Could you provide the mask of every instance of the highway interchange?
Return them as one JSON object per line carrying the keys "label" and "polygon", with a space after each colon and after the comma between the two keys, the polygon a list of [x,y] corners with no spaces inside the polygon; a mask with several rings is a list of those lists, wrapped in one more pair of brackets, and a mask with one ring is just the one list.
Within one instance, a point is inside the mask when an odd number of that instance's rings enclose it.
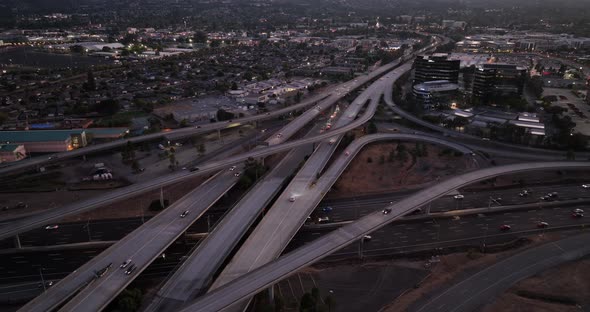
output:
{"label": "highway interchange", "polygon": [[[260,239],[255,238],[256,231],[266,238],[276,239],[275,247],[269,248],[264,244],[265,257],[255,256],[262,261],[258,264],[226,275],[213,286],[221,288],[197,300],[194,306],[201,311],[217,311],[251,295],[282,278],[334,251],[341,248],[402,215],[460,187],[498,174],[534,170],[548,166],[556,168],[587,168],[587,164],[572,162],[558,162],[541,164],[535,163],[483,169],[450,179],[436,186],[430,187],[428,193],[420,198],[412,195],[391,206],[393,212],[384,216],[378,210],[319,239],[329,243],[320,250],[315,250],[312,256],[302,254],[303,250],[309,251],[309,245],[318,245],[315,241],[288,255],[234,281],[227,286],[222,286],[230,280],[272,260],[278,256],[344,169],[363,146],[373,141],[397,139],[424,140],[434,143],[450,145],[447,141],[438,137],[406,134],[378,135],[354,141],[344,154],[337,158],[327,171],[317,180],[316,173],[322,171],[338,144],[328,144],[327,139],[338,138],[343,133],[366,122],[371,118],[383,92],[386,100],[392,82],[409,69],[408,65],[402,65],[368,88],[358,99],[358,106],[353,103],[342,117],[350,119],[339,123],[328,133],[285,143],[287,139],[351,89],[340,89],[338,96],[333,102],[329,99],[318,109],[312,108],[285,128],[285,137],[273,137],[268,143],[269,147],[257,149],[249,153],[201,165],[198,173],[181,173],[165,177],[155,182],[133,186],[119,192],[115,191],[101,199],[94,199],[81,203],[76,203],[57,212],[20,221],[5,232],[0,226],[0,235],[5,238],[9,236],[68,215],[95,208],[109,202],[133,196],[141,192],[180,181],[190,176],[211,173],[251,157],[260,157],[325,140],[318,148],[287,189],[277,200],[282,206],[295,213],[290,223],[291,229],[284,232],[269,236],[270,231],[277,226],[268,214],[261,224],[269,223],[268,229],[256,230],[249,240],[259,243]],[[151,229],[149,233],[155,233],[151,223],[168,222],[157,232],[166,234],[158,244],[149,247],[154,252],[136,252],[133,261],[138,257],[138,270],[132,273],[132,277],[136,276],[163,250],[168,246],[220,196],[228,190],[237,180],[233,173],[223,170],[199,188],[210,187],[210,199],[201,201],[196,215],[191,214],[181,225],[177,224],[179,212],[188,207],[191,212],[194,206],[183,206],[183,200],[194,201],[199,192],[194,191],[165,211],[165,217],[154,218],[142,227]],[[117,270],[117,264],[126,260],[130,253],[122,245],[133,241],[133,233],[106,251],[107,256],[97,257],[78,270],[84,273],[108,265],[107,261],[114,259],[115,268],[101,279],[92,282],[61,310],[66,311],[83,310],[89,308],[86,298],[95,298],[90,306],[101,309],[132,280]],[[43,311],[56,306],[69,296],[65,291],[73,292],[88,281],[88,277],[76,271],[54,288],[39,298],[50,305],[39,305],[38,301],[32,301],[22,311]],[[471,157],[471,148],[454,143],[455,148]],[[355,119],[366,101],[370,101],[366,111],[360,118]],[[288,256],[291,262],[279,271],[276,263],[286,263]],[[69,279],[77,279],[73,287],[63,287]],[[375,232],[375,238],[367,244],[380,242],[380,232]],[[258,252],[249,246],[242,249],[252,254]],[[261,277],[261,271],[273,273]],[[64,294],[56,295],[62,287]],[[310,190],[312,181],[317,184]],[[262,197],[272,198],[271,194]],[[410,241],[400,240],[402,244]],[[279,210],[271,209],[271,213]],[[353,83],[360,85],[361,81]]]}

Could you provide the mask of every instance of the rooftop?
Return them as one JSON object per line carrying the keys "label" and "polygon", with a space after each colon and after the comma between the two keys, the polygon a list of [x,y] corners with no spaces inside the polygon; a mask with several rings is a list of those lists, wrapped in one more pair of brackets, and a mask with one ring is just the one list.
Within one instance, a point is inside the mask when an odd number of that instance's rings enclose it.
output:
{"label": "rooftop", "polygon": [[0,145],[0,152],[12,152],[16,150],[20,145],[16,144],[2,144],[4,145]]}
{"label": "rooftop", "polygon": [[72,134],[80,134],[85,131],[82,129],[73,129],[71,130],[40,130],[18,131],[0,131],[0,142],[36,142],[59,141],[64,141],[68,139]]}

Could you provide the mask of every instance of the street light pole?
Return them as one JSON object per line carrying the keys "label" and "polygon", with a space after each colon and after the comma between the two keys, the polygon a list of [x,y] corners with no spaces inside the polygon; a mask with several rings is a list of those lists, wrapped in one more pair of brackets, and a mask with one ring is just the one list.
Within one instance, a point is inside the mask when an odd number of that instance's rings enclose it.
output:
{"label": "street light pole", "polygon": [[42,270],[45,268],[39,268],[40,275],[41,277],[41,281],[43,286],[44,292],[46,291],[46,287],[44,279],[42,272]]}

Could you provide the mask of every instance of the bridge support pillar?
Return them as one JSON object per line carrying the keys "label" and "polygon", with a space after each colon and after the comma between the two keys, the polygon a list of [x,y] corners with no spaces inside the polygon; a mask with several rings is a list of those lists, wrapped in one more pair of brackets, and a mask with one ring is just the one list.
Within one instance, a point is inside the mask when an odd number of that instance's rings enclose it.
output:
{"label": "bridge support pillar", "polygon": [[269,302],[273,303],[274,301],[274,285],[275,284],[271,285],[268,289]]}
{"label": "bridge support pillar", "polygon": [[23,248],[22,247],[18,233],[14,238],[15,248],[19,249]]}

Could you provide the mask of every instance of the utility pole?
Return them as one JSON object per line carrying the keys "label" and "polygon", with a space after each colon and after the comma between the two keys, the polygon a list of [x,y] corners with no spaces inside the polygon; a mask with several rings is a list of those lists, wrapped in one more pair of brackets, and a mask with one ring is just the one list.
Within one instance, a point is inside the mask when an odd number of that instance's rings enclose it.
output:
{"label": "utility pole", "polygon": [[209,233],[210,229],[210,216],[208,213],[207,218],[207,233]]}

